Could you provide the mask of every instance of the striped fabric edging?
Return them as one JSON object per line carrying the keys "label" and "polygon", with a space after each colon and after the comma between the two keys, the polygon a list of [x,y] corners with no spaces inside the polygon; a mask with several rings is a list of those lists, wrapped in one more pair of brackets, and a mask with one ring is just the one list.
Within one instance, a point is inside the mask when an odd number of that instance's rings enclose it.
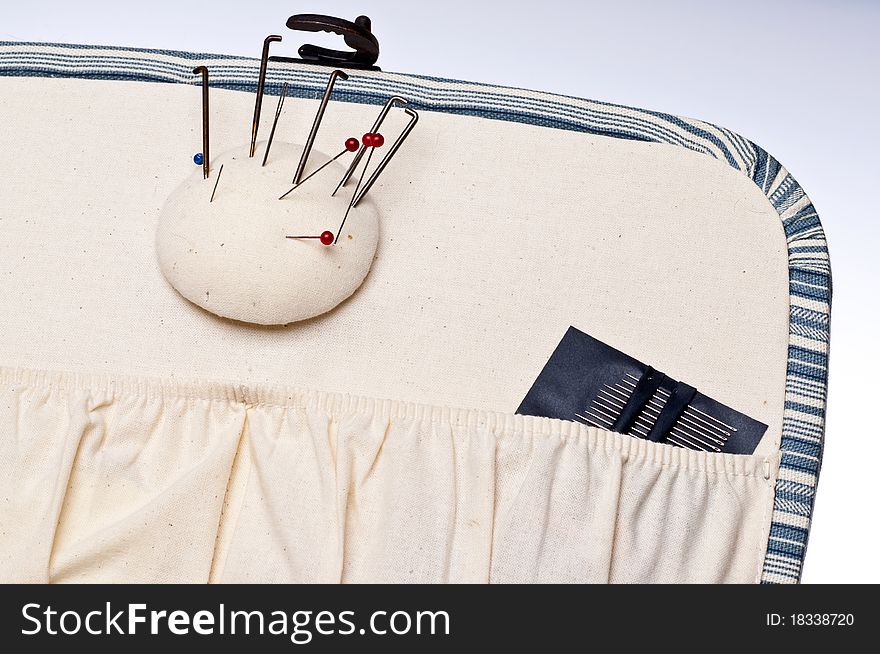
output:
{"label": "striped fabric edging", "polygon": [[[827,244],[815,209],[799,184],[773,157],[752,142],[724,128],[693,119],[622,106],[540,92],[385,72],[357,71],[357,89],[337,87],[333,100],[382,105],[389,95],[404,95],[414,109],[480,117],[634,140],[675,145],[722,160],[751,179],[760,188],[780,216],[788,246],[790,294],[789,349],[781,448],[781,466],[775,490],[774,509],[762,574],[762,583],[798,583],[807,543],[823,446],[827,385],[831,280]],[[211,87],[250,92],[257,90],[258,60],[224,55],[95,46],[0,42],[0,76],[77,78],[168,83],[199,84],[200,80],[192,75],[193,65],[206,65],[211,71]],[[326,69],[298,64],[271,64],[267,77],[267,94],[277,95],[285,81],[290,85],[289,95],[303,98],[320,98],[326,82]]]}

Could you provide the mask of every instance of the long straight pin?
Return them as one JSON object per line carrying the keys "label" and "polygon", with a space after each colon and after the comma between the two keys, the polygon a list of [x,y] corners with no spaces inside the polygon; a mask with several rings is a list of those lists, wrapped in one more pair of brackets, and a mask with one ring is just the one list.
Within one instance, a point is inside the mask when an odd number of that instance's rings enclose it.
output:
{"label": "long straight pin", "polygon": [[277,126],[282,110],[284,102],[288,92],[288,84],[286,81],[282,87],[271,130],[262,162],[262,166],[266,165],[268,155],[273,141]]}
{"label": "long straight pin", "polygon": [[577,413],[575,413],[575,416],[583,421],[589,425],[587,426],[602,427],[602,425],[587,417]]}
{"label": "long straight pin", "polygon": [[202,78],[202,110],[203,174],[205,180],[209,177],[210,167],[209,144],[209,94],[208,71],[207,67],[203,66],[198,66],[193,69],[193,74],[201,74]]}
{"label": "long straight pin", "polygon": [[613,409],[609,409],[609,408],[595,402],[591,407],[598,411],[602,410],[601,411],[612,418],[612,422],[616,422],[619,412]]}
{"label": "long straight pin", "polygon": [[599,389],[597,396],[606,398],[610,401],[620,405],[622,407],[626,404],[627,400],[619,397],[607,391],[603,388],[604,389]]}
{"label": "long straight pin", "polygon": [[[680,416],[676,423],[677,427],[687,433],[692,433],[694,437],[701,437],[705,440],[711,440],[723,446],[724,442],[701,428],[695,428],[685,423],[682,419],[685,416]],[[642,414],[655,422],[659,417],[661,407],[657,407],[649,402],[642,410]]]}
{"label": "long straight pin", "polygon": [[629,396],[626,395],[620,391],[613,387],[603,383],[604,388],[611,392],[615,393],[615,394],[620,396],[621,399],[625,402],[629,400]]}
{"label": "long straight pin", "polygon": [[579,414],[574,414],[578,417],[583,418],[588,426],[595,427],[601,429],[607,429],[609,428],[602,424],[584,417]]}
{"label": "long straight pin", "polygon": [[646,431],[650,431],[653,427],[654,423],[640,416],[633,423],[643,427]]}
{"label": "long straight pin", "polygon": [[679,420],[697,429],[699,429],[708,433],[714,434],[722,438],[729,438],[732,434],[707,423],[701,423],[694,420],[685,412],[680,416]]}
{"label": "long straight pin", "polygon": [[691,449],[689,450],[699,449],[688,443],[683,442],[674,437],[674,435],[669,435],[666,442],[684,449]]}
{"label": "long straight pin", "polygon": [[684,433],[693,435],[696,438],[722,446],[726,443],[722,440],[709,434],[696,430],[686,425],[680,421],[677,421],[674,428]]}
{"label": "long straight pin", "polygon": [[631,432],[635,433],[644,438],[647,438],[648,434],[646,432],[635,426],[631,426]]}
{"label": "long straight pin", "polygon": [[600,406],[604,408],[614,410],[619,416],[624,407],[621,405],[617,405],[610,402],[603,397],[598,396],[592,401],[596,406]]}
{"label": "long straight pin", "polygon": [[[720,448],[713,444],[708,443],[690,435],[687,435],[691,442],[692,442],[700,449],[707,451],[712,450],[710,451],[721,452]],[[677,432],[674,430],[670,433],[684,440],[686,436],[683,432]]]}
{"label": "long straight pin", "polygon": [[606,410],[604,411],[610,412],[610,415],[613,415],[615,420],[620,416],[620,412],[617,408],[608,406],[599,402],[594,401],[593,406],[597,409]]}
{"label": "long straight pin", "polygon": [[345,141],[345,148],[331,159],[326,162],[295,185],[281,196],[280,195],[279,200],[283,199],[294,190],[303,184],[309,179],[317,174],[345,154],[349,152],[353,152],[357,150],[359,146],[359,142],[357,138],[351,137]]}
{"label": "long straight pin", "polygon": [[676,439],[671,435],[667,439],[666,443],[672,445],[685,449],[694,450],[695,448],[689,444],[680,441]]}
{"label": "long straight pin", "polygon": [[[391,109],[396,105],[407,104],[407,100],[399,96],[392,96],[386,103],[371,127],[368,133],[377,133]],[[331,195],[332,198],[349,180],[355,171],[363,156],[367,147],[365,144],[362,144],[353,161],[352,161],[343,177]]]}
{"label": "long straight pin", "polygon": [[635,389],[630,389],[615,383],[615,389],[623,395],[627,396],[627,402],[632,395]]}
{"label": "long straight pin", "polygon": [[[684,411],[688,413],[697,413],[705,417],[706,419],[725,427],[735,432],[737,429],[700,410],[697,408],[689,405]],[[657,388],[657,394],[663,399],[668,399],[671,393],[662,388]],[[638,379],[628,373],[626,374],[633,379]]]}
{"label": "long straight pin", "polygon": [[[719,445],[691,436],[691,439],[702,447],[717,452],[721,452],[721,448],[724,444]],[[677,432],[673,430],[671,433],[674,434],[682,434],[685,432]]]}
{"label": "long straight pin", "polygon": [[607,411],[614,415],[615,420],[620,417],[621,409],[605,404],[598,402],[594,402],[593,406]]}
{"label": "long straight pin", "polygon": [[[417,124],[419,117],[416,111],[407,107],[403,109],[410,117],[410,121],[392,145],[387,153],[365,184],[362,190],[353,197],[353,206],[356,206],[369,191],[380,175],[400,148],[403,143]],[[366,165],[364,171],[366,171]]]}
{"label": "long straight pin", "polygon": [[610,427],[606,420],[592,414],[588,411],[584,411],[586,415],[575,414],[593,423],[597,426],[602,427]]}
{"label": "long straight pin", "polygon": [[703,449],[707,447],[713,447],[715,446],[710,446],[702,442],[698,439],[692,435],[678,430],[674,428],[670,430],[670,434],[674,435],[681,440],[683,440],[692,443],[696,447]]}
{"label": "long straight pin", "polygon": [[646,437],[653,427],[654,422],[657,416],[653,416],[643,409],[638,415],[634,421],[633,430],[636,426],[642,430],[640,433]]}
{"label": "long straight pin", "polygon": [[585,413],[593,418],[601,421],[602,422],[607,422],[609,427],[613,425],[613,421],[603,415],[601,416],[593,412],[592,406],[587,409],[586,408]]}
{"label": "long straight pin", "polygon": [[214,198],[215,193],[220,180],[220,176],[222,175],[223,165],[222,163],[221,166],[218,172],[214,187],[213,188],[210,200],[211,204],[212,203]]}
{"label": "long straight pin", "polygon": [[600,414],[608,418],[612,424],[616,421],[616,416],[607,413],[594,403],[590,406],[591,410],[595,411]]}
{"label": "long straight pin", "polygon": [[370,150],[366,163],[353,194],[342,221],[337,232],[334,244],[338,241],[345,223],[350,212],[356,202],[357,195],[369,166],[371,160],[376,148],[381,147],[384,143],[384,137],[379,133],[368,133],[363,135],[362,143],[365,143]]}
{"label": "long straight pin", "polygon": [[319,239],[322,244],[326,246],[331,245],[334,241],[334,235],[329,231],[325,231],[318,235],[290,236],[286,236],[287,239]]}
{"label": "long straight pin", "polygon": [[269,35],[264,39],[261,56],[254,112],[252,124],[252,132],[249,153],[249,157],[253,157],[255,152],[257,135],[259,126],[261,111],[262,101],[264,93],[267,70],[269,50],[271,43],[283,41],[281,35]]}
{"label": "long straight pin", "polygon": [[621,402],[606,394],[604,394],[600,391],[596,398],[597,401],[600,400],[606,404],[611,406],[616,409],[621,410],[625,407],[625,403]]}
{"label": "long straight pin", "polygon": [[719,424],[720,425],[729,429],[734,432],[739,431],[734,427],[729,425],[706,413],[693,406],[689,406],[688,409],[699,414],[703,416],[707,419]]}
{"label": "long straight pin", "polygon": [[603,397],[596,397],[596,404],[600,403],[603,405],[613,409],[619,416],[625,407],[623,404],[618,404],[614,402],[610,402]]}
{"label": "long straight pin", "polygon": [[691,446],[684,443],[674,434],[671,433],[666,436],[666,442],[675,445],[689,449],[693,449]]}
{"label": "long straight pin", "polygon": [[[683,423],[679,419],[674,426],[674,430],[691,437],[691,439],[696,440],[714,448],[715,444],[723,446],[725,443],[712,435],[693,428]],[[636,420],[636,424],[640,424],[645,429],[650,431],[651,425],[647,424],[649,419],[655,421],[659,416],[659,414],[652,414],[645,407]]]}
{"label": "long straight pin", "polygon": [[731,436],[731,433],[712,424],[701,420],[695,415],[690,413],[685,410],[680,417],[680,419],[695,427],[708,432],[728,437]]}
{"label": "long straight pin", "polygon": [[655,423],[651,418],[643,414],[639,414],[635,420],[636,423],[640,423],[644,426],[648,428],[652,428]]}
{"label": "long straight pin", "polygon": [[701,432],[692,429],[682,424],[679,420],[673,425],[672,429],[699,439],[702,441],[722,446],[726,443],[724,441],[710,436]]}
{"label": "long straight pin", "polygon": [[601,419],[588,411],[584,412],[591,417],[587,418],[578,414],[575,414],[591,422],[593,422],[596,426],[606,428],[611,428],[612,424],[603,419]]}
{"label": "long straight pin", "polygon": [[324,114],[329,101],[337,78],[348,80],[348,76],[344,71],[336,69],[331,73],[307,140],[293,178],[292,182],[295,186],[300,182]]}
{"label": "long straight pin", "polygon": [[685,446],[690,449],[694,449],[701,450],[705,451],[704,448],[682,435],[674,432],[672,432],[667,436],[667,440],[671,437],[676,439],[682,442],[688,444]]}
{"label": "long straight pin", "polygon": [[644,438],[647,438],[651,428],[646,427],[646,426],[635,423],[630,428],[630,432],[638,434]]}
{"label": "long straight pin", "polygon": [[[711,421],[729,429],[733,432],[737,431],[736,427],[731,426],[704,412],[695,407],[688,405],[685,410],[685,413],[698,420],[701,418],[692,414],[696,413],[703,417],[707,420]],[[657,389],[656,394],[663,400],[667,400],[671,394],[661,387]],[[624,378],[621,382],[635,389],[636,384]],[[632,380],[638,381],[639,378],[629,373],[624,374]],[[724,433],[723,430],[718,430]]]}

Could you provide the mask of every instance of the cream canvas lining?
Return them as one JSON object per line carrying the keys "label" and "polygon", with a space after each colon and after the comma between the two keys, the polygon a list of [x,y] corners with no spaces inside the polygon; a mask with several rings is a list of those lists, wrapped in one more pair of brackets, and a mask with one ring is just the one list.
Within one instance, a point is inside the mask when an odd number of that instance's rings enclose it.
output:
{"label": "cream canvas lining", "polygon": [[[778,215],[752,181],[723,162],[681,148],[424,111],[418,128],[371,193],[382,212],[379,252],[365,284],[351,299],[323,317],[284,328],[259,328],[218,319],[191,305],[168,286],[156,265],[152,238],[166,196],[192,170],[191,156],[199,147],[197,89],[173,85],[77,80],[0,78],[8,147],[1,159],[0,303],[16,310],[0,313],[0,361],[8,393],[35,411],[8,404],[1,461],[11,469],[3,496],[26,497],[33,508],[2,520],[4,571],[11,579],[96,580],[133,580],[381,580],[756,581],[766,543],[782,419],[788,339],[787,247]],[[573,325],[769,425],[755,458],[695,454],[555,421],[513,417],[512,413],[568,326]],[[246,143],[252,95],[212,89],[212,148],[220,151]],[[295,410],[252,399],[277,384],[397,400]],[[341,103],[328,110],[316,147],[331,153],[356,125],[370,125],[378,108]],[[278,138],[294,141],[306,134],[317,102],[288,99]],[[448,419],[425,422],[420,405],[461,407],[429,410],[447,416],[494,416],[485,427],[454,427]],[[234,386],[206,384],[210,398],[183,401],[175,379],[228,379]],[[69,370],[77,391],[61,395],[51,378],[15,369]],[[40,537],[42,555],[16,550],[27,528]],[[314,565],[315,544],[332,537],[335,548]],[[389,420],[381,404],[406,418]],[[166,380],[135,383],[130,375]]]}

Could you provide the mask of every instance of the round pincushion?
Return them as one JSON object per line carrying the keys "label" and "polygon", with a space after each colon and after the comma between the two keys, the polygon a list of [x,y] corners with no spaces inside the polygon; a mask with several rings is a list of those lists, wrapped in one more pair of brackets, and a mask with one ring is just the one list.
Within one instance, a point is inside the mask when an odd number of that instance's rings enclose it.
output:
{"label": "round pincushion", "polygon": [[[314,317],[331,310],[355,292],[367,276],[376,252],[379,233],[379,215],[368,194],[351,210],[342,233],[327,246],[326,231],[336,234],[354,190],[354,181],[331,197],[346,168],[335,161],[280,200],[292,185],[291,179],[303,148],[275,141],[267,165],[262,167],[260,157],[248,158],[247,146],[212,157],[210,178],[204,179],[199,168],[168,197],[162,210],[157,231],[156,246],[159,263],[164,276],[183,297],[206,310],[224,318],[266,325],[286,324]],[[326,154],[312,150],[304,177],[330,159]],[[317,238],[291,239],[287,236],[312,236]]]}

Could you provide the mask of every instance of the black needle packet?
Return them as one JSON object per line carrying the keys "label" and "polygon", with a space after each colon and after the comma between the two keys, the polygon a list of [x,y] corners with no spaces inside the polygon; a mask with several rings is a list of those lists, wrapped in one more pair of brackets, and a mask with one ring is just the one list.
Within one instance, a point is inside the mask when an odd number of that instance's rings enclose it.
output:
{"label": "black needle packet", "polygon": [[668,376],[573,327],[569,328],[516,411],[520,414],[571,420],[633,436],[695,450],[741,454],[752,454],[766,431],[767,426],[699,392],[695,388]]}

